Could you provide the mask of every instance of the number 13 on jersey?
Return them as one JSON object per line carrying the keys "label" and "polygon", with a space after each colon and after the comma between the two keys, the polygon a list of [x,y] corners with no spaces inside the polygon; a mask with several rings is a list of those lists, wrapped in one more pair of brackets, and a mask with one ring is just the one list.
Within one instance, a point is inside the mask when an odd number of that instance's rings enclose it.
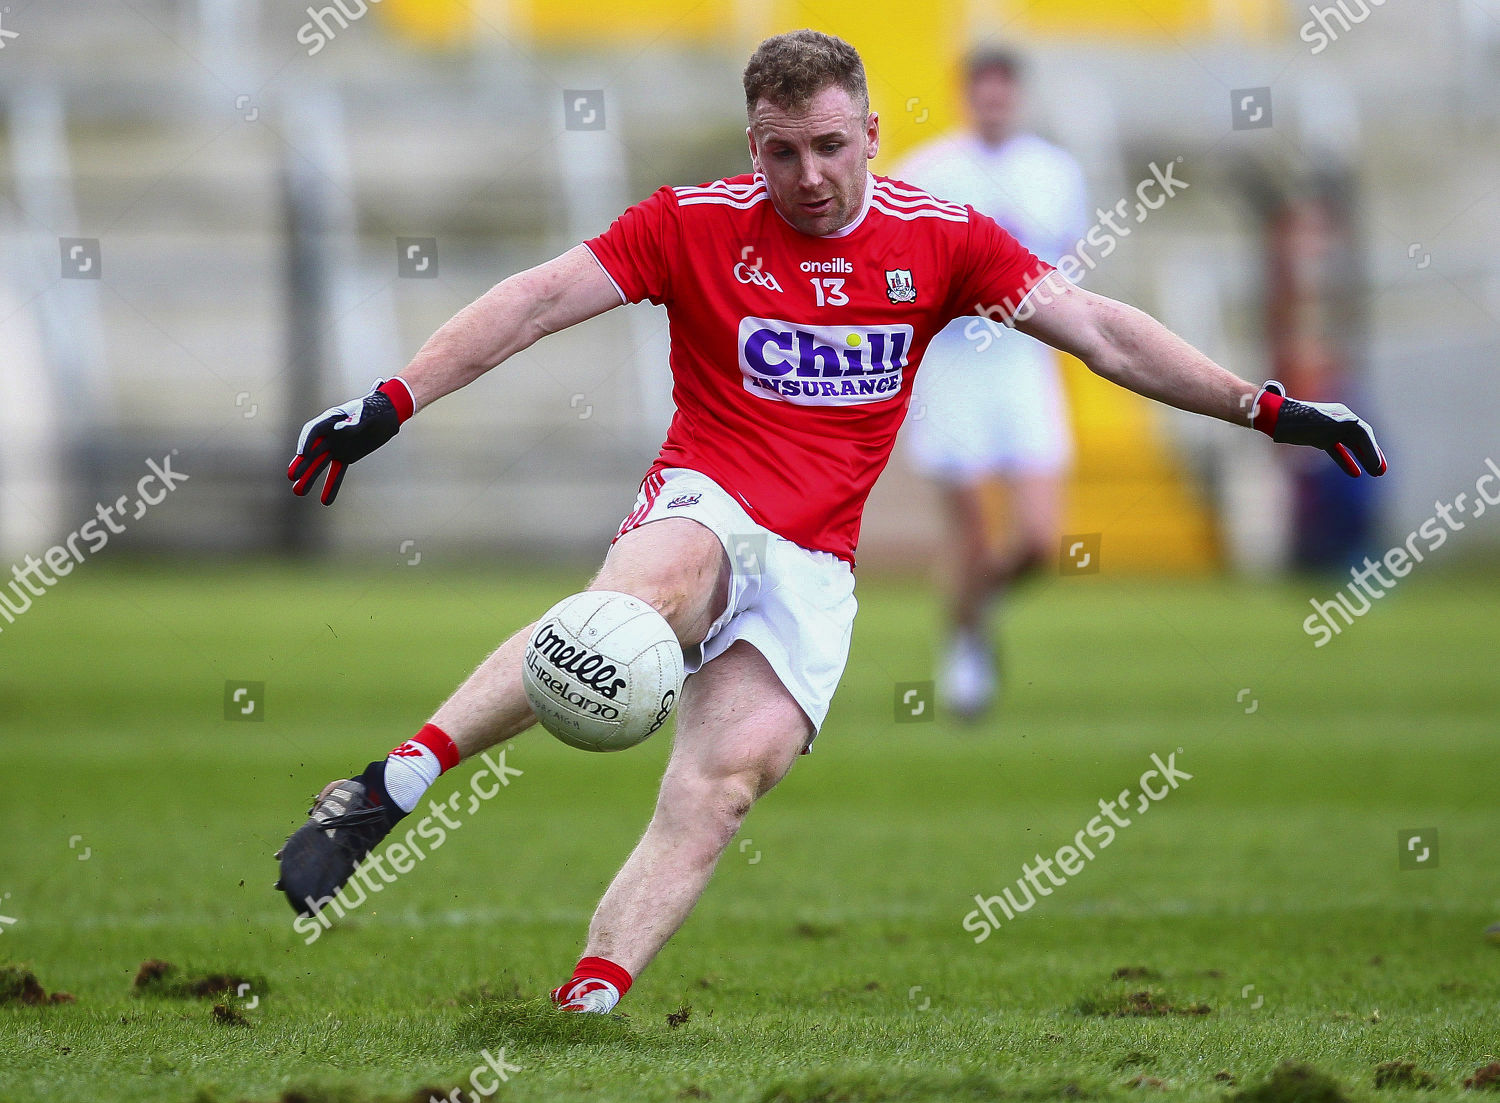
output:
{"label": "number 13 on jersey", "polygon": [[817,306],[843,306],[848,304],[850,298],[843,290],[844,278],[829,278],[825,277],[810,279],[815,293]]}

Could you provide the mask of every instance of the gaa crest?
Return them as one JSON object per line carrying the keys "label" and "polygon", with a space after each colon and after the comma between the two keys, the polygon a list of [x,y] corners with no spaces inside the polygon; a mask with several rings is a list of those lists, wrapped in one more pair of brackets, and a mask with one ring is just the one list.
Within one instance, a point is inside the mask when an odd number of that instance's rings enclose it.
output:
{"label": "gaa crest", "polygon": [[888,297],[891,303],[897,304],[914,302],[917,295],[910,270],[903,269],[885,270]]}

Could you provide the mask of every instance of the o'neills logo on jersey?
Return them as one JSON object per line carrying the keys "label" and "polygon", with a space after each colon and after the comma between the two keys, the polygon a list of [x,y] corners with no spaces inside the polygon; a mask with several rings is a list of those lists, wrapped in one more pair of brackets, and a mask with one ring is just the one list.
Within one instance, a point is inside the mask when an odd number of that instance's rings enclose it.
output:
{"label": "o'neills logo on jersey", "polygon": [[899,393],[913,338],[912,325],[874,327],[806,326],[780,320],[746,317],[740,323],[738,337],[739,358],[746,389],[760,396],[809,406],[841,406],[881,401]]}
{"label": "o'neills logo on jersey", "polygon": [[618,677],[618,668],[600,655],[570,641],[555,631],[551,622],[541,628],[534,638],[534,650],[549,661],[554,668],[573,677],[606,698],[614,700],[626,684],[626,680]]}
{"label": "o'neills logo on jersey", "polygon": [[839,257],[831,260],[818,262],[812,261],[805,261],[800,264],[800,270],[805,273],[852,274],[854,270],[853,264],[845,258]]}

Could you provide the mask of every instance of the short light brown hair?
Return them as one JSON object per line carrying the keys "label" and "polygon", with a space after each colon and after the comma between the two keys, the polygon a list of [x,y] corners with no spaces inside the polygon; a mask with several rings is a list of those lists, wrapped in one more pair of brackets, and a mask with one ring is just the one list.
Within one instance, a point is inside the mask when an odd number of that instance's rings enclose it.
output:
{"label": "short light brown hair", "polygon": [[832,85],[843,88],[867,115],[869,110],[869,95],[864,67],[857,50],[842,39],[809,28],[770,37],[761,42],[747,64],[743,74],[747,112],[753,113],[758,102],[765,100],[785,111],[796,112],[804,108],[817,93]]}
{"label": "short light brown hair", "polygon": [[964,69],[967,84],[972,85],[981,78],[994,73],[1014,82],[1020,82],[1025,76],[1025,63],[1019,52],[1006,46],[981,46],[970,52],[965,58]]}

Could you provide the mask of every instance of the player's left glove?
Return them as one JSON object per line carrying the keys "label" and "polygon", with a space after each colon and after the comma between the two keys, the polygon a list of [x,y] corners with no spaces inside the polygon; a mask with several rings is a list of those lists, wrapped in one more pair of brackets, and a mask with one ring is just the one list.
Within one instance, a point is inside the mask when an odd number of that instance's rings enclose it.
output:
{"label": "player's left glove", "polygon": [[1372,476],[1384,475],[1388,466],[1370,425],[1340,403],[1307,403],[1287,397],[1285,387],[1272,379],[1261,386],[1255,397],[1250,416],[1251,424],[1277,442],[1311,446],[1325,450],[1350,477],[1358,477],[1362,469]]}
{"label": "player's left glove", "polygon": [[367,396],[329,409],[305,424],[299,437],[296,453],[288,469],[294,494],[305,495],[325,466],[329,471],[320,499],[324,505],[330,505],[335,499],[349,464],[365,457],[395,436],[403,422],[413,415],[415,408],[414,396],[403,379],[396,377],[387,381],[378,380]]}

